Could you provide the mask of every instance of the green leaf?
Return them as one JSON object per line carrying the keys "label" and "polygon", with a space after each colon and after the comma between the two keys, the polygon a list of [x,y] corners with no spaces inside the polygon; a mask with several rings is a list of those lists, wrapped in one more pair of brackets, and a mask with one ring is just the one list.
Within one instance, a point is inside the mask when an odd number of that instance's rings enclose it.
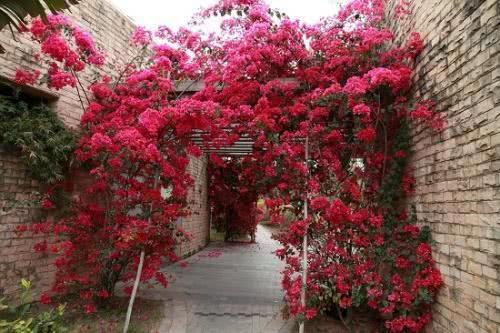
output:
{"label": "green leaf", "polygon": [[30,175],[41,182],[48,184],[62,178],[65,172],[69,167],[76,140],[72,132],[68,130],[48,106],[43,104],[29,105],[18,98],[0,95],[0,144],[9,150],[15,150],[19,151]]}
{"label": "green leaf", "polygon": [[27,290],[31,288],[31,282],[29,280],[23,279],[22,278],[21,283],[22,287]]}

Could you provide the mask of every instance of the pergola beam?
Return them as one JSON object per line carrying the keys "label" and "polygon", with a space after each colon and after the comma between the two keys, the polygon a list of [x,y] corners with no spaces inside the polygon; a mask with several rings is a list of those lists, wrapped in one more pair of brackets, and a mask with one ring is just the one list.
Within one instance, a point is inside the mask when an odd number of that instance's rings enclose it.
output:
{"label": "pergola beam", "polygon": [[[207,141],[202,137],[208,133],[201,130],[195,130],[191,135],[191,141],[200,147],[205,152],[216,153],[225,156],[245,156],[249,155],[253,152],[254,140],[247,135],[242,135],[237,141],[230,145],[225,146],[223,145],[219,145],[216,143],[223,143],[222,139],[211,141]],[[176,93],[182,93],[193,94],[200,91],[205,88],[205,83],[201,80],[196,81],[194,80],[179,80],[174,82],[174,88]],[[295,78],[282,78],[278,79],[283,83],[293,83],[297,82]],[[225,128],[223,131],[230,132],[232,128]],[[222,84],[218,84],[216,88],[220,89],[222,88]]]}

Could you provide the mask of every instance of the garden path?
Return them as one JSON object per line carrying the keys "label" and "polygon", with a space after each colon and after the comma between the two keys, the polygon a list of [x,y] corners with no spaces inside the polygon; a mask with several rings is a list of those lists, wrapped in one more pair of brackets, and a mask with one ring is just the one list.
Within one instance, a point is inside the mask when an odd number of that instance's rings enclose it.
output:
{"label": "garden path", "polygon": [[280,285],[280,274],[283,264],[272,252],[277,248],[278,243],[270,238],[272,229],[259,225],[255,244],[213,242],[202,251],[177,264],[168,266],[163,270],[171,276],[168,288],[156,287],[152,289],[143,289],[140,297],[165,300],[165,317],[161,324],[160,333],[287,333],[292,331],[293,322],[283,320],[281,314],[283,296]]}

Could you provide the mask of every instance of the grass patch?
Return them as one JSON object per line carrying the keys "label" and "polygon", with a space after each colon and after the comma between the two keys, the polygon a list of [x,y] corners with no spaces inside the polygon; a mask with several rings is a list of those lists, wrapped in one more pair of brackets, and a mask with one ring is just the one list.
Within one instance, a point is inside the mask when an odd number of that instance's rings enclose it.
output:
{"label": "grass patch", "polygon": [[[106,307],[101,308],[95,313],[91,315],[84,314],[81,310],[68,308],[64,316],[65,322],[68,332],[81,333],[120,333],[122,332],[129,299],[121,297],[114,297]],[[159,326],[164,314],[164,305],[162,301],[141,299],[137,298],[134,304],[134,308],[129,329],[129,333],[154,333],[159,332]]]}

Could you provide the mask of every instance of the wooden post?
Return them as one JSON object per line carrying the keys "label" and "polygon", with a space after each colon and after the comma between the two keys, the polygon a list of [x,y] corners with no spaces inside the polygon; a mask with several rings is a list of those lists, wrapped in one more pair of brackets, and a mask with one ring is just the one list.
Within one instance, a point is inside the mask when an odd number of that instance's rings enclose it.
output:
{"label": "wooden post", "polygon": [[[307,251],[308,243],[308,228],[306,223],[306,227],[303,240],[303,247],[302,270],[302,277],[301,300],[301,305],[305,310],[306,302],[307,275],[308,263],[308,255]],[[304,204],[304,220],[307,220],[308,216],[308,192],[307,181],[309,178],[308,160],[309,158],[309,139],[306,135],[305,144],[305,156],[306,178],[306,186]],[[299,333],[304,333],[305,325],[305,318],[299,323]]]}
{"label": "wooden post", "polygon": [[[126,318],[124,325],[123,333],[127,333],[129,328],[133,307],[140,281],[140,278],[142,274],[142,271],[145,258],[145,251],[143,248],[140,253],[140,258],[134,283],[127,311]],[[158,170],[155,175],[154,184],[153,188],[156,189],[158,185],[160,175]],[[151,217],[153,210],[153,205],[151,202],[150,209],[148,220],[148,224],[152,223],[151,222]]]}
{"label": "wooden post", "polygon": [[132,293],[130,298],[126,316],[126,318],[124,326],[123,333],[127,333],[128,331],[129,325],[130,323],[133,306],[136,296],[138,288],[140,282],[140,278],[142,274],[142,270],[145,256],[145,251],[141,249],[140,258],[140,259],[134,283]]}

